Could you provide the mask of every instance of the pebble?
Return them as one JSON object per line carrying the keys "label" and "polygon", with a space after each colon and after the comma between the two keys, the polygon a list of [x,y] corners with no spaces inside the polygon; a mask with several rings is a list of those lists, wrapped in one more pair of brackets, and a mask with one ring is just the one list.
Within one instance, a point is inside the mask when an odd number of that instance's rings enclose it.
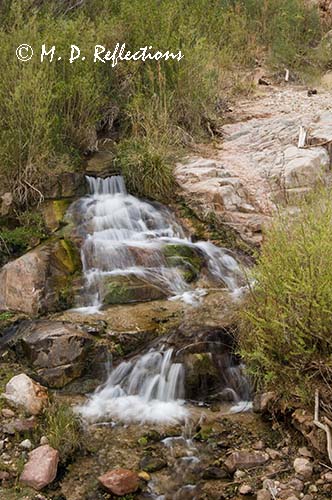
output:
{"label": "pebble", "polygon": [[49,441],[47,437],[46,436],[42,436],[40,439],[40,445],[44,445],[49,444]]}
{"label": "pebble", "polygon": [[253,491],[251,486],[246,484],[242,484],[239,489],[239,493],[244,496],[247,495],[249,495],[254,492]]}
{"label": "pebble", "polygon": [[28,439],[23,440],[20,444],[20,447],[24,449],[30,450],[32,448],[32,444],[30,440]]}
{"label": "pebble", "polygon": [[4,418],[11,418],[15,416],[14,410],[13,412],[11,409],[5,408],[3,409],[2,409],[1,413]]}
{"label": "pebble", "polygon": [[301,499],[304,500],[314,500],[313,496],[311,494],[307,494]]}
{"label": "pebble", "polygon": [[234,476],[235,479],[243,479],[246,475],[247,474],[243,471],[238,469],[238,470],[235,471]]}
{"label": "pebble", "polygon": [[272,499],[271,495],[269,491],[264,489],[262,489],[257,492],[257,500],[270,500]]}
{"label": "pebble", "polygon": [[263,441],[262,440],[258,440],[260,441],[255,442],[252,446],[253,449],[259,451],[263,450],[265,447],[265,445]]}
{"label": "pebble", "polygon": [[332,482],[332,472],[326,472],[328,473],[324,474],[324,479],[328,482]]}
{"label": "pebble", "polygon": [[308,491],[310,493],[317,493],[318,491],[318,489],[316,485],[313,484],[309,486]]}
{"label": "pebble", "polygon": [[138,477],[143,480],[143,481],[148,482],[151,480],[151,475],[144,471],[142,471],[138,473]]}
{"label": "pebble", "polygon": [[313,473],[313,466],[311,462],[306,458],[296,458],[294,461],[293,465],[296,472],[298,474],[302,477],[307,480],[310,479]]}
{"label": "pebble", "polygon": [[312,458],[313,456],[309,449],[306,447],[300,447],[298,451],[301,456],[308,458]]}

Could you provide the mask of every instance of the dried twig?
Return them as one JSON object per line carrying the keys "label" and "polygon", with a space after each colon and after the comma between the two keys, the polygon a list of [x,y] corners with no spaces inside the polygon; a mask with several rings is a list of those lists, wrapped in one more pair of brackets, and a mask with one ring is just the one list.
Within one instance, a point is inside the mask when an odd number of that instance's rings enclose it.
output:
{"label": "dried twig", "polygon": [[314,419],[313,423],[319,428],[323,430],[326,434],[327,440],[327,450],[329,459],[332,465],[332,435],[331,428],[329,424],[331,424],[330,420],[326,418],[324,419],[325,423],[320,422],[319,417],[319,391],[320,390],[316,389],[315,396],[315,404]]}

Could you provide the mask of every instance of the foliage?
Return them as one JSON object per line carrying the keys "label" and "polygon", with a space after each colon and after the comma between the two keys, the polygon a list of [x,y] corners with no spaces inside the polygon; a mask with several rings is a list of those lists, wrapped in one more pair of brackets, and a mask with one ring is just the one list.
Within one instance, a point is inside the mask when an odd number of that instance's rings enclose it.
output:
{"label": "foliage", "polygon": [[265,242],[251,278],[253,280],[243,316],[240,337],[241,352],[251,373],[259,386],[273,387],[285,396],[305,398],[309,395],[312,400],[315,385],[321,376],[327,383],[332,383],[332,359],[331,355],[332,337],[332,278],[331,255],[332,235],[331,231],[332,217],[332,200],[330,190],[322,190],[304,202],[297,216],[287,214],[280,215],[266,234]]}
{"label": "foliage", "polygon": [[72,408],[66,403],[53,402],[50,406],[47,407],[44,413],[44,419],[42,427],[44,435],[48,438],[50,446],[51,446],[59,451],[61,463],[64,463],[69,460],[76,451],[82,446],[81,429],[81,425],[79,419],[73,412]]}
{"label": "foliage", "polygon": [[19,225],[13,229],[9,229],[5,227],[0,227],[0,265],[5,263],[8,260],[9,256],[13,256],[18,255],[38,243],[47,236],[47,232],[40,214],[34,213],[30,211],[26,211],[19,215],[18,221]]}

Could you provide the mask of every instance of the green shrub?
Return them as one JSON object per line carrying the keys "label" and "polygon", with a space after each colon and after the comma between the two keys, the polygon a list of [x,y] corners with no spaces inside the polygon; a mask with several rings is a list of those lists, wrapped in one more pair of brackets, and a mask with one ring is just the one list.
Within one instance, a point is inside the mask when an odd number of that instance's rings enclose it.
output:
{"label": "green shrub", "polygon": [[286,397],[306,399],[307,395],[312,399],[315,385],[322,377],[327,384],[332,382],[332,272],[331,259],[332,237],[332,202],[331,191],[324,190],[312,196],[305,202],[297,215],[280,215],[268,231],[257,264],[252,273],[253,283],[248,296],[243,315],[239,341],[242,354],[250,372],[260,387],[272,387]]}
{"label": "green shrub", "polygon": [[118,149],[117,164],[120,168],[125,179],[128,190],[135,193],[139,196],[147,197],[161,201],[169,201],[174,193],[174,180],[172,172],[171,160],[167,157],[168,153],[162,146],[143,138],[124,141],[121,142]]}
{"label": "green shrub", "polygon": [[82,433],[80,421],[77,416],[73,413],[72,409],[68,404],[64,403],[53,402],[52,404],[45,409],[42,430],[44,434],[48,439],[50,446],[51,446],[59,451],[60,459],[62,463],[67,462],[82,445]]}

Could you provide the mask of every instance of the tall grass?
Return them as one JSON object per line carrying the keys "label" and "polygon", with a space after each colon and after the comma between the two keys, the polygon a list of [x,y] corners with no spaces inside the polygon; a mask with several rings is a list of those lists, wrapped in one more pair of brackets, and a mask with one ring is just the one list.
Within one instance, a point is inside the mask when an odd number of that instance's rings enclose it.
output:
{"label": "tall grass", "polygon": [[297,215],[280,215],[268,232],[256,267],[253,272],[254,282],[245,307],[240,335],[240,346],[248,368],[260,387],[273,387],[281,394],[288,397],[312,400],[316,384],[322,379],[331,384],[332,380],[332,275],[331,258],[332,236],[332,199],[330,190],[323,190],[314,195],[302,205],[301,210]]}
{"label": "tall grass", "polygon": [[[106,136],[105,128],[99,125],[116,109],[116,126],[110,135],[123,145],[118,149],[123,157],[132,155],[133,142],[145,151],[140,169],[151,164],[151,150],[164,149],[168,158],[168,151],[209,134],[220,117],[216,111],[218,101],[238,87],[236,75],[244,67],[253,67],[256,59],[270,61],[275,68],[294,68],[299,71],[313,63],[315,57],[312,49],[320,40],[321,28],[316,10],[305,6],[301,0],[87,0],[83,2],[46,0],[6,0],[0,4],[0,61],[2,76],[0,83],[0,177],[7,189],[13,192],[17,205],[27,207],[41,200],[48,178],[61,169],[78,168],[83,154],[95,148],[97,136]],[[43,42],[67,53],[71,44],[77,44],[84,53],[92,54],[94,45],[101,44],[112,50],[117,42],[125,43],[131,51],[150,44],[157,50],[183,51],[184,57],[181,61],[122,62],[115,69],[109,64],[94,64],[91,57],[71,64],[64,58],[59,62],[41,64],[36,56],[28,63],[19,63],[15,57],[15,48],[22,43],[28,43],[38,50]],[[163,185],[171,185],[168,161],[160,162],[158,155],[152,155],[156,160],[154,171],[164,177]],[[133,174],[132,187],[136,186],[134,167],[127,171],[128,180]],[[154,190],[148,186],[146,194],[154,198]]]}

